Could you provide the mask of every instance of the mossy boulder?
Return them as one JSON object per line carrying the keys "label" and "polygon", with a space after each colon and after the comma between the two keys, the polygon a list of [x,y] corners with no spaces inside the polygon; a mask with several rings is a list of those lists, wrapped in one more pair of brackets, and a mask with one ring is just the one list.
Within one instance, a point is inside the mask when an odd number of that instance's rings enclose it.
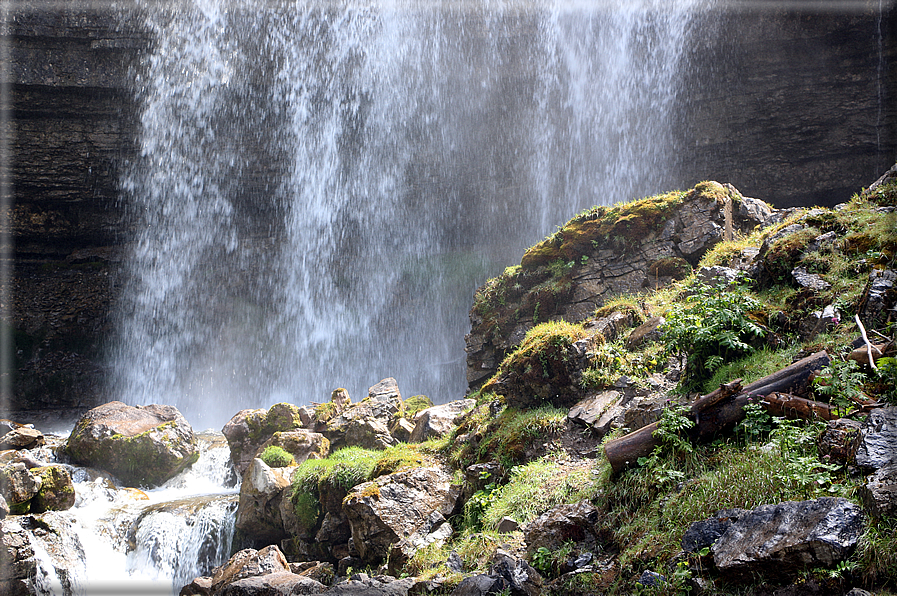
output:
{"label": "mossy boulder", "polygon": [[301,409],[293,404],[283,403],[278,403],[267,409],[247,409],[239,412],[223,427],[222,432],[227,440],[231,453],[231,459],[238,474],[244,474],[258,453],[260,448],[277,432],[285,432],[301,429],[305,426],[301,414]]}
{"label": "mossy boulder", "polygon": [[527,334],[520,346],[503,361],[496,375],[484,385],[483,390],[504,396],[507,406],[521,409],[534,408],[544,405],[559,407],[570,407],[583,397],[584,392],[578,381],[577,372],[581,373],[580,354],[576,342],[588,337],[588,332],[580,325],[561,321],[537,325]]}
{"label": "mossy boulder", "polygon": [[67,469],[59,465],[52,465],[32,469],[30,473],[41,478],[41,487],[31,502],[31,513],[42,513],[48,511],[60,511],[69,509],[75,505],[75,491],[71,476]]}
{"label": "mossy boulder", "polygon": [[197,444],[192,428],[178,410],[172,406],[155,404],[144,406],[131,406],[114,400],[89,411],[79,419],[66,444],[66,451],[77,464],[101,469],[111,473],[126,485],[149,486],[160,485],[195,462],[198,457]]}

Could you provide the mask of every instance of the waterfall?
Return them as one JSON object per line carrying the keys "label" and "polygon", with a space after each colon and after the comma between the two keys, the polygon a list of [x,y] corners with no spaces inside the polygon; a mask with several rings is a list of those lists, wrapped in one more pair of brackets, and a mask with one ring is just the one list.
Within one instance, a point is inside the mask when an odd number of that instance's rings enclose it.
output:
{"label": "waterfall", "polygon": [[346,387],[357,400],[380,378],[395,376],[405,396],[423,393],[438,403],[462,397],[466,389],[463,335],[469,330],[467,315],[476,286],[518,260],[524,250],[583,208],[647,195],[676,185],[676,146],[670,127],[681,105],[680,79],[690,33],[707,0],[635,0],[626,3],[535,0],[382,1],[182,0],[161,4],[147,1],[144,17],[155,41],[133,81],[141,109],[140,157],[128,168],[122,186],[135,235],[125,277],[113,357],[113,394],[130,403],[171,403],[195,425],[220,425],[241,408],[327,400],[335,387]]}

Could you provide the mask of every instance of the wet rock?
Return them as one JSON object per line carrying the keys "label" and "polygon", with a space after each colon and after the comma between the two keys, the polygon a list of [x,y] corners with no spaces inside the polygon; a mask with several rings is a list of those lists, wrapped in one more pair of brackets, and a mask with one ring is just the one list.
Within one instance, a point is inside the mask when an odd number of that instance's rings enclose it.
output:
{"label": "wet rock", "polygon": [[865,297],[859,309],[860,317],[868,327],[873,328],[883,325],[887,321],[890,309],[894,309],[897,304],[897,270],[873,270],[870,275],[866,290],[864,293]]}
{"label": "wet rock", "polygon": [[44,444],[45,440],[43,434],[37,429],[22,426],[11,430],[0,438],[0,450],[13,449],[31,449]]}
{"label": "wet rock", "polygon": [[613,342],[627,329],[633,325],[633,315],[630,311],[623,312],[617,311],[595,321],[591,321],[585,324],[586,331],[595,332],[601,335],[605,342]]}
{"label": "wet rock", "polygon": [[37,494],[41,487],[41,476],[36,476],[22,463],[14,463],[0,469],[0,493],[14,512],[22,506],[27,512],[27,504]]}
{"label": "wet rock", "polygon": [[218,596],[268,596],[291,595],[305,595],[320,594],[326,591],[327,586],[311,578],[285,571],[280,571],[264,575],[244,578],[228,584],[215,595]]}
{"label": "wet rock", "polygon": [[244,475],[240,490],[240,496],[236,516],[236,527],[258,542],[275,542],[288,537],[281,511],[281,504],[283,500],[283,491],[290,486],[291,475],[296,470],[295,466],[284,468],[272,468],[256,457]]}
{"label": "wet rock", "polygon": [[415,426],[408,441],[416,443],[432,438],[442,437],[455,429],[457,417],[476,406],[476,401],[472,399],[462,399],[425,409],[417,413],[415,417]]}
{"label": "wet rock", "polygon": [[395,418],[389,429],[391,435],[397,442],[410,442],[411,435],[416,425],[404,417]]}
{"label": "wet rock", "polygon": [[626,341],[626,348],[629,350],[634,350],[640,347],[646,342],[659,340],[662,336],[661,327],[665,322],[665,318],[660,316],[651,317],[632,331]]}
{"label": "wet rock", "polygon": [[389,564],[387,569],[389,573],[400,574],[408,561],[418,550],[432,544],[440,546],[446,543],[452,537],[453,529],[441,512],[435,511],[430,514],[425,522],[417,527],[411,535],[402,539],[391,547],[389,554]]}
{"label": "wet rock", "polygon": [[842,464],[853,464],[858,446],[860,441],[862,424],[860,422],[845,418],[829,421],[819,439],[817,445],[820,456]]}
{"label": "wet rock", "polygon": [[438,467],[422,467],[403,470],[357,486],[348,494],[343,503],[343,508],[351,526],[352,538],[361,558],[367,563],[376,563],[386,558],[394,544],[419,532],[431,521],[433,512],[447,517],[454,511],[459,492],[458,487],[452,485],[452,476],[449,471]]}
{"label": "wet rock", "polygon": [[71,519],[52,511],[42,515],[29,515],[10,517],[0,521],[0,594],[12,596],[40,593],[52,593],[67,596],[78,593],[76,579],[83,574],[83,569],[85,553]]}
{"label": "wet rock", "polygon": [[526,543],[527,552],[532,553],[543,547],[552,550],[556,550],[566,542],[571,541],[578,544],[585,543],[591,545],[595,543],[594,526],[600,515],[597,509],[588,501],[582,501],[575,504],[565,504],[553,508],[538,517],[527,525],[524,530],[524,539]]}
{"label": "wet rock", "polygon": [[5,498],[0,493],[0,520],[1,520],[8,516],[10,512],[9,506]]}
{"label": "wet rock", "polygon": [[815,292],[824,292],[831,288],[831,284],[823,279],[820,275],[808,272],[805,267],[796,267],[791,271],[791,275],[797,285],[803,288],[811,290]]}
{"label": "wet rock", "polygon": [[897,407],[887,407],[873,410],[867,418],[862,430],[862,435],[856,453],[856,462],[858,466],[871,470],[875,470],[897,461]]}
{"label": "wet rock", "polygon": [[76,496],[71,476],[67,469],[59,464],[31,469],[31,473],[36,477],[40,477],[40,488],[31,501],[31,512],[36,513],[42,513],[48,511],[60,511],[70,509],[75,503]]}
{"label": "wet rock", "polygon": [[212,577],[197,577],[192,580],[191,583],[181,588],[179,592],[179,596],[211,596],[212,594],[211,588],[212,584]]}
{"label": "wet rock", "polygon": [[742,509],[728,509],[719,511],[711,518],[691,523],[683,536],[681,543],[682,550],[686,553],[694,553],[711,546],[729,529],[734,522],[748,512]]}
{"label": "wet rock", "polygon": [[74,461],[82,465],[101,468],[113,474],[124,483],[145,486],[155,486],[163,483],[196,461],[198,457],[195,437],[192,428],[176,408],[164,405],[130,406],[121,402],[113,401],[88,411],[79,419],[66,444],[66,451]]}
{"label": "wet rock", "polygon": [[267,410],[261,409],[251,409],[243,410],[234,415],[222,430],[231,451],[231,459],[238,474],[242,476],[263,445],[278,432],[287,432],[304,428],[303,416],[298,407],[294,405],[285,403],[277,403]]}
{"label": "wet rock", "polygon": [[364,574],[355,574],[350,580],[333,586],[322,592],[322,596],[407,596],[411,588],[417,581],[413,578],[398,579],[387,576],[368,577]]}
{"label": "wet rock", "polygon": [[859,489],[859,496],[867,512],[874,518],[879,520],[885,517],[897,517],[897,462],[892,462],[880,468],[868,478],[864,486]]}
{"label": "wet rock", "polygon": [[570,421],[590,428],[601,437],[611,430],[611,425],[615,418],[623,412],[623,408],[619,406],[620,401],[623,396],[622,392],[615,390],[607,390],[587,397],[576,404],[569,410],[568,417]]}
{"label": "wet rock", "polygon": [[717,541],[711,549],[715,566],[727,577],[745,579],[760,575],[775,579],[790,579],[808,568],[833,566],[849,557],[857,543],[863,530],[863,515],[860,507],[843,498],[823,498],[813,501],[791,502],[761,506],[740,517]]}

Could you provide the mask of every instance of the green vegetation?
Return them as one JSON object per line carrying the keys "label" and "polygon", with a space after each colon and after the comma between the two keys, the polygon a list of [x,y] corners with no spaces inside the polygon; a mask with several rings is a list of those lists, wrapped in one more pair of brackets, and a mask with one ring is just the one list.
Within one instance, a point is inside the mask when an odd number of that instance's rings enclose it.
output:
{"label": "green vegetation", "polygon": [[265,448],[261,453],[259,457],[265,464],[272,468],[279,468],[291,466],[296,464],[295,458],[280,446],[272,445]]}

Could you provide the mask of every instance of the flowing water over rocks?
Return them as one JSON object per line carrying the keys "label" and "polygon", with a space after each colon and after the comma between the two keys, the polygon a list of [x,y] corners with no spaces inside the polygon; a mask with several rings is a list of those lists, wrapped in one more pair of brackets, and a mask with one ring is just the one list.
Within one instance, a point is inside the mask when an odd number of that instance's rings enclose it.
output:
{"label": "flowing water over rocks", "polygon": [[[192,467],[156,489],[141,490],[122,486],[107,474],[93,469],[70,466],[76,494],[75,506],[68,510],[8,517],[0,522],[4,564],[0,578],[3,594],[88,595],[99,593],[131,593],[174,594],[194,577],[205,574],[228,559],[234,534],[234,515],[238,497],[227,445],[219,433],[204,433],[199,438],[200,458]],[[58,438],[50,437],[51,442],[59,442]]]}

